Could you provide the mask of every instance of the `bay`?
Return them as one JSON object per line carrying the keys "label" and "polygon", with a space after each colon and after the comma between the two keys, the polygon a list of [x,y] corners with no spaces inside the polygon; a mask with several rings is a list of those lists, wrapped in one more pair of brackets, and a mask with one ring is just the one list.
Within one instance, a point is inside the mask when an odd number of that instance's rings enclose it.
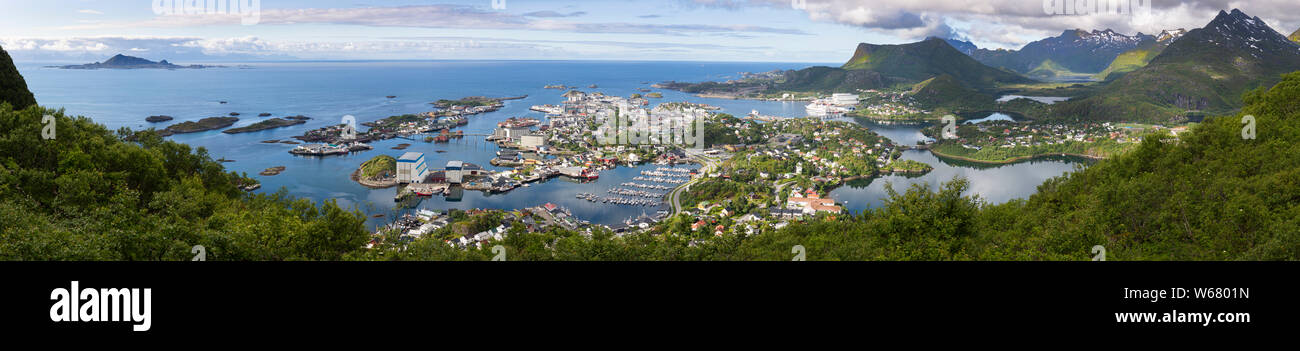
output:
{"label": "bay", "polygon": [[[286,189],[290,195],[318,201],[334,200],[344,207],[355,206],[368,215],[384,214],[367,222],[377,228],[402,211],[393,211],[395,189],[368,189],[347,178],[360,163],[380,154],[396,157],[407,151],[424,152],[431,168],[439,169],[449,160],[461,160],[500,170],[487,164],[499,148],[475,136],[445,144],[432,144],[401,139],[374,142],[372,151],[343,156],[320,158],[288,155],[294,145],[261,143],[270,139],[288,140],[309,130],[340,123],[344,115],[354,115],[360,124],[394,115],[431,111],[430,102],[472,96],[504,97],[528,95],[525,99],[507,101],[501,110],[471,117],[468,125],[459,129],[468,134],[486,134],[508,117],[544,117],[529,106],[562,103],[565,90],[543,89],[545,85],[560,84],[579,90],[626,96],[648,89],[664,94],[663,99],[650,99],[652,104],[680,101],[703,103],[720,107],[722,112],[740,116],[755,110],[764,115],[804,117],[804,103],[702,98],[674,91],[650,88],[651,84],[671,80],[692,82],[735,79],[740,73],[803,68],[807,63],[631,62],[580,61],[357,61],[353,62],[256,62],[220,63],[228,68],[193,70],[65,70],[44,67],[68,63],[18,63],[18,67],[43,107],[64,108],[68,114],[85,116],[112,129],[123,127],[142,129],[240,112],[240,120],[234,127],[249,125],[270,117],[258,117],[262,112],[278,117],[302,115],[314,118],[303,125],[235,135],[214,131],[173,136],[169,139],[206,149],[213,159],[235,160],[225,165],[228,170],[249,174],[263,183],[260,194]],[[830,194],[856,212],[880,203],[885,182],[893,182],[896,188],[917,182],[939,183],[959,174],[971,180],[972,192],[995,202],[1029,196],[1043,180],[1070,171],[1077,160],[1043,159],[996,167],[939,160],[925,151],[908,151],[903,157],[935,165],[936,171],[920,177],[888,176],[852,182]],[[665,208],[624,206],[588,202],[574,197],[581,192],[604,195],[606,190],[628,181],[652,165],[603,171],[598,181],[585,183],[556,179],[499,195],[467,191],[461,201],[448,201],[438,196],[424,201],[416,208],[445,209],[493,208],[514,209],[553,203],[569,208],[576,217],[596,223],[611,224]],[[876,125],[868,126],[898,144],[911,145],[926,138],[919,133],[920,125]],[[274,166],[286,166],[285,172],[275,176],[261,176],[256,173]],[[151,115],[170,115],[176,119],[156,124],[143,121]],[[390,149],[400,143],[412,144],[408,150]]]}

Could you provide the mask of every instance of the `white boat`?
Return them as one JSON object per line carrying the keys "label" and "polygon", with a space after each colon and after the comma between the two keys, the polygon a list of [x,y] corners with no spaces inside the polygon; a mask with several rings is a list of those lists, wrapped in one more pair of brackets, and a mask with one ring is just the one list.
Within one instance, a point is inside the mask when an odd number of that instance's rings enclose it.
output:
{"label": "white boat", "polygon": [[815,101],[806,106],[806,111],[808,115],[813,116],[826,116],[832,114],[833,106],[832,106],[821,101]]}

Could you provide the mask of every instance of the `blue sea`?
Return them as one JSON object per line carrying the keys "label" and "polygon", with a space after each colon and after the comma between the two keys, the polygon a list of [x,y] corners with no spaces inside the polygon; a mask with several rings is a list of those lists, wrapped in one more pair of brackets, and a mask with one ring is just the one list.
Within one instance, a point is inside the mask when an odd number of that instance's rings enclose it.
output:
{"label": "blue sea", "polygon": [[[344,115],[352,115],[361,123],[393,116],[434,110],[429,102],[473,96],[502,97],[528,95],[526,99],[506,101],[502,110],[471,117],[465,133],[490,133],[497,123],[510,117],[545,117],[529,110],[529,106],[561,103],[564,90],[543,89],[548,84],[575,86],[579,90],[626,96],[663,81],[714,81],[738,78],[740,72],[762,72],[778,69],[797,69],[815,65],[806,63],[622,62],[578,61],[361,61],[353,62],[273,62],[227,63],[225,68],[194,70],[66,70],[45,67],[63,62],[18,63],[18,67],[42,106],[66,109],[67,114],[85,116],[112,129],[123,127],[142,129],[240,112],[239,128],[266,119],[257,115],[270,112],[275,117],[303,115],[313,118],[307,124],[252,133],[230,135],[216,131],[172,136],[171,140],[206,149],[214,159],[223,158],[236,161],[224,164],[229,170],[246,173],[262,181],[260,192],[273,192],[285,187],[291,195],[320,201],[334,199],[344,206],[356,206],[368,215],[385,214],[369,221],[371,226],[384,225],[393,215],[395,188],[372,190],[351,181],[348,176],[363,162],[379,154],[398,156],[407,151],[424,152],[432,169],[438,169],[449,160],[461,160],[493,168],[488,163],[498,148],[476,136],[446,144],[432,144],[401,139],[374,142],[375,150],[339,157],[298,157],[287,153],[294,145],[260,143],[270,139],[288,140],[306,131],[339,123]],[[417,208],[438,209],[500,208],[514,209],[553,203],[569,208],[578,217],[595,223],[612,224],[663,208],[618,206],[575,199],[577,193],[605,194],[606,190],[639,175],[640,168],[621,168],[602,172],[599,182],[581,183],[557,179],[497,195],[466,191],[461,201],[449,201],[440,197],[424,200]],[[1044,180],[1070,170],[1071,160],[1004,165],[999,172],[1031,175],[1009,178],[983,177],[971,187],[981,194],[1001,200],[1029,195]],[[721,106],[723,112],[741,116],[755,110],[766,115],[803,117],[804,103],[701,98],[671,90],[651,89],[665,96],[651,103],[686,101]],[[836,200],[847,201],[851,209],[860,210],[884,197],[878,181],[867,181],[835,192]],[[176,120],[156,124],[144,122],[151,115],[172,115]],[[279,165],[287,169],[277,176],[261,176],[256,173]],[[918,134],[913,130],[889,131],[902,136]],[[958,166],[977,176],[982,168]],[[408,150],[390,149],[400,143],[412,144]],[[924,177],[930,182],[947,181],[936,176]]]}

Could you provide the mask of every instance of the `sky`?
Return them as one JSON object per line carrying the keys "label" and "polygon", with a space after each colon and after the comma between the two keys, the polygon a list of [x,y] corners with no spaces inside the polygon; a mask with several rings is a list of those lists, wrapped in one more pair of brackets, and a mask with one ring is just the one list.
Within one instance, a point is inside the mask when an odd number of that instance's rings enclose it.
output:
{"label": "sky", "polygon": [[[1220,11],[1239,8],[1251,16],[1257,16],[1286,36],[1300,27],[1300,0],[1252,0],[1248,1],[1074,0],[1080,3],[1114,1],[1147,11],[1136,13],[1061,13],[1051,0],[475,0],[444,1],[390,0],[5,0],[0,2],[0,45],[19,62],[98,62],[118,53],[157,60],[223,62],[275,60],[649,60],[807,62],[839,63],[849,59],[857,43],[899,44],[936,36],[968,39],[982,48],[1018,49],[1025,44],[1072,29],[1113,29],[1123,34],[1156,33],[1166,29],[1202,27]],[[221,13],[202,6],[238,2],[247,5],[244,13]],[[190,13],[185,13],[184,3],[197,4]],[[173,2],[182,4],[178,10],[165,6]]]}

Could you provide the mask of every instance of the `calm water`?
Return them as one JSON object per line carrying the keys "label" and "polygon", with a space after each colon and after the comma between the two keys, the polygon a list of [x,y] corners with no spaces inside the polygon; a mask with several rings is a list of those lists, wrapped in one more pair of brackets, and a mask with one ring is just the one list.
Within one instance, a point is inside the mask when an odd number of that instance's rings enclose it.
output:
{"label": "calm water", "polygon": [[[840,202],[845,203],[845,207],[855,213],[881,205],[887,196],[886,185],[891,184],[894,190],[903,193],[914,184],[929,183],[934,190],[957,177],[965,177],[971,185],[965,195],[977,195],[991,203],[1002,203],[1013,199],[1026,198],[1036,192],[1037,186],[1046,180],[1075,170],[1076,166],[1086,166],[1091,160],[1075,157],[1046,157],[1010,164],[984,164],[966,161],[940,158],[927,151],[910,150],[904,152],[901,158],[919,161],[930,165],[935,168],[925,175],[915,176],[891,175],[853,181],[832,191],[830,196]],[[900,124],[884,125],[872,122],[862,121],[860,123],[900,145],[915,145],[917,141],[931,140],[919,132],[926,124]]]}
{"label": "calm water", "polygon": [[986,122],[997,121],[1009,121],[1013,122],[1016,121],[1013,117],[1007,114],[995,112],[988,115],[988,116],[978,119],[968,120],[963,123],[968,124],[977,124]]}
{"label": "calm water", "polygon": [[[398,139],[373,143],[375,150],[339,157],[315,158],[294,156],[287,153],[294,145],[260,143],[270,139],[287,140],[308,130],[339,123],[344,115],[354,115],[359,123],[401,114],[431,111],[430,101],[474,96],[502,97],[528,95],[527,99],[507,101],[502,110],[472,117],[465,133],[488,133],[503,119],[516,116],[544,117],[527,109],[532,105],[559,104],[565,91],[542,89],[547,84],[578,86],[580,90],[627,96],[654,83],[670,80],[693,81],[732,79],[739,73],[799,68],[808,64],[750,63],[580,62],[500,62],[314,62],[229,64],[230,68],[195,70],[66,70],[43,68],[56,63],[19,63],[19,69],[43,106],[66,108],[69,114],[87,116],[113,130],[123,126],[139,129],[241,112],[239,127],[258,122],[260,113],[271,113],[276,117],[301,114],[314,118],[306,124],[254,133],[230,135],[217,131],[173,136],[172,140],[207,149],[214,158],[236,160],[226,164],[227,169],[252,175],[264,184],[260,192],[274,192],[284,186],[292,195],[316,200],[335,199],[343,206],[356,205],[368,214],[393,214],[395,188],[370,190],[347,178],[360,163],[382,153],[396,157],[407,151],[424,152],[431,168],[440,169],[448,160],[461,160],[492,168],[488,162],[499,148],[477,136],[448,144],[434,144]],[[603,172],[599,182],[579,183],[556,179],[494,196],[468,190],[461,201],[449,202],[439,196],[422,202],[420,208],[441,209],[497,208],[515,209],[553,202],[570,208],[578,217],[597,223],[612,224],[645,212],[653,215],[659,208],[609,205],[576,199],[576,193],[587,192],[605,195],[606,190],[639,175],[639,169],[624,168]],[[722,107],[724,112],[742,115],[756,109],[764,114],[795,117],[805,109],[794,103],[704,99],[673,91],[655,89],[666,96],[651,103],[678,101],[702,102]],[[273,166],[287,166],[282,174],[268,178],[256,173]],[[171,115],[175,121],[153,124],[143,121],[149,115]],[[403,142],[413,145],[404,151],[390,149]],[[386,218],[370,219],[371,226],[384,224]],[[597,83],[598,89],[585,88]]]}
{"label": "calm water", "polygon": [[[236,160],[226,164],[227,169],[252,175],[263,183],[262,193],[285,188],[293,195],[318,200],[336,199],[343,206],[357,206],[367,213],[392,215],[394,188],[370,190],[347,179],[360,163],[382,153],[397,157],[406,151],[424,152],[431,168],[441,168],[448,160],[461,160],[486,166],[498,148],[476,136],[448,144],[433,144],[397,139],[373,143],[375,150],[341,157],[318,158],[296,157],[287,153],[294,145],[259,143],[269,139],[285,140],[312,129],[339,123],[344,115],[354,115],[360,123],[391,116],[432,110],[428,102],[478,95],[496,97],[528,95],[527,99],[508,101],[501,111],[471,117],[466,133],[489,133],[499,121],[516,116],[543,117],[527,109],[533,105],[561,103],[563,91],[542,89],[547,84],[577,85],[579,90],[626,96],[663,80],[696,81],[733,79],[738,73],[803,68],[809,64],[789,63],[607,62],[548,61],[538,62],[499,61],[479,62],[437,61],[431,62],[315,62],[230,64],[231,68],[196,70],[61,70],[42,67],[59,63],[18,63],[19,68],[42,106],[66,108],[69,114],[87,116],[111,129],[156,127],[236,112],[243,114],[236,127],[256,123],[264,111],[277,117],[302,114],[314,119],[303,125],[231,136],[217,131],[173,136],[172,140],[207,149],[213,158]],[[495,196],[466,191],[462,200],[454,203],[437,196],[421,203],[420,208],[492,208],[513,209],[553,202],[570,208],[576,216],[596,223],[613,224],[644,212],[652,214],[659,208],[608,205],[575,199],[577,192],[605,194],[605,190],[639,175],[639,169],[623,168],[603,172],[600,181],[584,184],[557,179]],[[945,181],[955,174],[965,174],[972,180],[972,190],[994,200],[1028,196],[1043,179],[1070,170],[1072,161],[1032,162],[993,168],[932,162],[930,154],[916,152],[905,156],[935,165],[936,171],[920,178],[887,177],[851,184],[831,194],[857,211],[881,198],[883,181]],[[652,103],[682,101],[705,103],[722,107],[724,112],[742,116],[754,109],[765,115],[800,117],[805,113],[802,103],[707,99],[672,91],[652,89],[665,95],[663,99],[652,99]],[[902,144],[915,144],[920,126],[873,126],[873,130]],[[255,174],[273,166],[286,166],[285,173],[267,178]],[[149,115],[171,115],[176,120],[152,125],[143,121]],[[413,144],[407,151],[390,149],[399,143]],[[371,226],[383,225],[387,218],[371,219]],[[585,88],[597,83],[598,89]]]}
{"label": "calm water", "polygon": [[1008,102],[1016,99],[1023,98],[1029,99],[1035,101],[1047,104],[1053,104],[1057,102],[1067,101],[1071,99],[1068,97],[1051,97],[1033,96],[1011,95],[1005,95],[996,100],[999,102]]}

